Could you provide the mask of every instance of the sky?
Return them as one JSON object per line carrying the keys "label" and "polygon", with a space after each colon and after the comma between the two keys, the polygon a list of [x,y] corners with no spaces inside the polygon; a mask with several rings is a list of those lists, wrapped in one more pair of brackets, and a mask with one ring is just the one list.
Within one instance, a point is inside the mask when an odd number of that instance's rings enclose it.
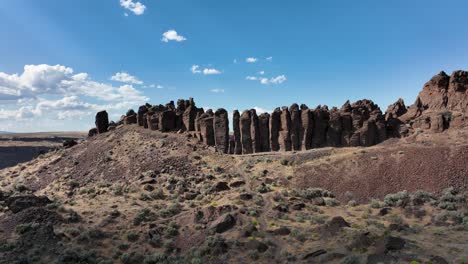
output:
{"label": "sky", "polygon": [[304,103],[311,107],[324,105],[340,107],[347,100],[371,99],[385,111],[387,106],[402,97],[408,105],[412,104],[425,82],[443,69],[449,74],[456,69],[468,70],[468,1],[403,0],[384,1],[366,0],[301,0],[295,1],[273,0],[200,1],[178,0],[40,0],[0,0],[0,125],[0,131],[26,132],[47,131],[85,131],[94,126],[95,112],[107,109],[112,120],[116,120],[130,108],[136,109],[146,102],[157,104],[192,96],[199,107],[243,110],[253,108],[260,112],[270,111],[279,106]]}

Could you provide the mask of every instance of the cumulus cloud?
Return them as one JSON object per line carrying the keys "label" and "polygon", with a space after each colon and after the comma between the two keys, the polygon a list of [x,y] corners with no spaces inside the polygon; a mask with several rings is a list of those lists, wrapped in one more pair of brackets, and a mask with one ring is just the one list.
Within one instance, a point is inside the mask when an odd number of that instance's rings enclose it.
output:
{"label": "cumulus cloud", "polygon": [[246,57],[246,62],[249,63],[253,63],[257,62],[257,58],[251,57],[247,58]]}
{"label": "cumulus cloud", "polygon": [[[247,75],[246,80],[255,81],[259,81],[261,84],[266,85],[274,84],[275,85],[281,84],[287,80],[286,76],[284,75],[280,75],[272,78],[260,77],[252,76],[248,76]],[[258,73],[263,76],[264,72],[263,72]]]}
{"label": "cumulus cloud", "polygon": [[267,61],[271,62],[273,59],[273,57],[269,56],[271,57],[267,57],[266,60]]}
{"label": "cumulus cloud", "polygon": [[[128,84],[118,87],[93,81],[87,73],[79,73],[75,74],[72,68],[60,65],[50,65],[43,64],[39,65],[26,65],[22,74],[8,74],[0,71],[0,119],[14,119],[18,120],[27,119],[38,117],[54,116],[55,119],[66,120],[81,118],[101,110],[123,109],[144,103],[150,99],[145,96],[137,89],[130,84]],[[132,82],[138,82],[136,78]],[[106,103],[98,103],[102,101]]]}
{"label": "cumulus cloud", "polygon": [[285,75],[281,75],[270,79],[270,83],[275,84],[280,84],[286,81],[287,79]]}
{"label": "cumulus cloud", "polygon": [[187,40],[185,37],[178,34],[177,31],[173,30],[167,30],[169,31],[164,32],[162,36],[162,41],[168,43],[166,42],[172,41],[181,42]]}
{"label": "cumulus cloud", "polygon": [[117,73],[110,77],[111,80],[125,83],[141,85],[144,83],[136,77],[131,75],[126,72],[117,72]]}
{"label": "cumulus cloud", "polygon": [[259,73],[260,75],[264,75],[265,73],[265,71],[260,71]]}
{"label": "cumulus cloud", "polygon": [[[124,8],[130,11],[134,14],[137,15],[141,15],[145,12],[146,6],[139,2],[135,2],[131,0],[120,0],[120,5]],[[125,12],[126,16],[128,16],[127,12],[126,14]]]}
{"label": "cumulus cloud", "polygon": [[210,92],[215,93],[224,93],[225,90],[223,89],[211,89]]}
{"label": "cumulus cloud", "polygon": [[222,74],[220,73],[222,72],[218,70],[213,68],[204,68],[202,71],[199,65],[193,65],[190,70],[194,74],[214,75]]}
{"label": "cumulus cloud", "polygon": [[208,75],[215,75],[220,74],[222,73],[218,70],[213,68],[209,69],[205,68],[203,71],[203,74]]}

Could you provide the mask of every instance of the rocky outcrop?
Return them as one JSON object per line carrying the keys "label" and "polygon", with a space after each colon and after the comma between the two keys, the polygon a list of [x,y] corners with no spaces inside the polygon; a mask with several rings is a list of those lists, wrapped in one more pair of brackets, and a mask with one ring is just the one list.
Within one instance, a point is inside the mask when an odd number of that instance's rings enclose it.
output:
{"label": "rocky outcrop", "polygon": [[301,136],[302,124],[301,111],[299,108],[298,104],[293,104],[289,109],[290,114],[291,118],[290,134],[291,138],[292,149],[298,151],[296,150],[301,150],[302,145],[301,142]]}
{"label": "rocky outcrop", "polygon": [[272,151],[278,151],[280,150],[279,139],[279,132],[281,128],[281,110],[277,107],[272,113],[270,119],[269,130],[270,128],[270,147]]}
{"label": "rocky outcrop", "polygon": [[270,150],[270,134],[269,130],[270,116],[268,113],[262,113],[258,118],[259,122],[258,123],[258,128],[260,139],[259,138],[260,144],[260,152],[269,152]]}
{"label": "rocky outcrop", "polygon": [[292,144],[290,131],[291,127],[291,116],[287,107],[283,105],[281,112],[280,120],[279,141],[279,149],[282,151],[291,151],[292,149]]}
{"label": "rocky outcrop", "polygon": [[233,137],[234,145],[234,154],[238,154],[236,155],[242,154],[241,134],[240,127],[240,115],[238,110],[234,110],[233,115],[233,129],[234,133]]}
{"label": "rocky outcrop", "polygon": [[253,153],[252,143],[251,130],[251,112],[249,111],[244,111],[240,117],[240,128],[241,136],[242,154],[249,154]]}
{"label": "rocky outcrop", "polygon": [[214,114],[214,118],[213,122],[215,143],[217,149],[223,153],[228,153],[229,151],[229,127],[228,114],[226,110],[221,108],[217,110]]}
{"label": "rocky outcrop", "polygon": [[199,123],[200,127],[200,133],[202,142],[209,146],[214,146],[215,144],[215,138],[213,122],[214,120],[214,115],[212,111],[211,110],[207,110],[206,112],[200,115],[198,123]]}
{"label": "rocky outcrop", "polygon": [[450,77],[442,71],[426,83],[413,105],[407,108],[402,98],[388,107],[384,115],[379,106],[370,100],[364,99],[352,103],[348,101],[339,109],[335,107],[330,109],[326,106],[318,106],[314,109],[310,109],[304,104],[300,106],[294,103],[289,107],[276,108],[271,114],[265,113],[258,115],[254,109],[244,111],[241,116],[238,110],[233,111],[233,133],[230,135],[228,112],[224,109],[219,109],[215,112],[196,107],[193,99],[186,100],[178,99],[176,107],[173,101],[165,105],[144,105],[139,107],[138,114],[130,109],[119,122],[110,124],[107,119],[107,113],[99,112],[96,116],[96,130],[90,130],[90,136],[122,125],[137,124],[150,129],[164,132],[177,131],[196,132],[191,134],[207,145],[214,146],[222,153],[245,154],[273,151],[295,151],[326,147],[372,146],[392,137],[403,137],[420,130],[436,133],[440,133],[449,128],[466,126],[468,103],[468,72],[455,70]]}
{"label": "rocky outcrop", "polygon": [[97,113],[95,119],[95,123],[98,135],[99,134],[104,133],[108,131],[109,122],[108,115],[106,111],[101,111]]}
{"label": "rocky outcrop", "polygon": [[255,109],[251,109],[250,111],[251,125],[251,133],[250,133],[252,141],[252,148],[254,153],[262,152],[261,151],[261,143],[259,127],[259,122],[257,114]]}

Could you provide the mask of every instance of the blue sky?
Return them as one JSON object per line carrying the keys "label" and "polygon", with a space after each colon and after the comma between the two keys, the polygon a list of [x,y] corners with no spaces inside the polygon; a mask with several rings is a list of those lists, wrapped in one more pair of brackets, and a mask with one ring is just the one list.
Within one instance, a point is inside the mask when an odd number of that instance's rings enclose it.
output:
{"label": "blue sky", "polygon": [[108,108],[112,119],[117,119],[120,114],[145,102],[162,103],[180,98],[194,97],[198,106],[215,108],[224,107],[228,110],[254,108],[271,110],[278,106],[304,102],[311,107],[318,105],[341,106],[346,100],[373,99],[383,110],[401,96],[409,105],[414,101],[424,82],[442,69],[449,73],[457,69],[468,69],[468,1],[434,1],[430,0],[360,1],[329,0],[318,1],[242,0],[230,1],[208,0],[199,1],[177,0],[85,0],[75,1],[53,0],[16,0],[0,2],[0,130],[17,131],[42,131],[87,130],[93,125],[95,111]]}

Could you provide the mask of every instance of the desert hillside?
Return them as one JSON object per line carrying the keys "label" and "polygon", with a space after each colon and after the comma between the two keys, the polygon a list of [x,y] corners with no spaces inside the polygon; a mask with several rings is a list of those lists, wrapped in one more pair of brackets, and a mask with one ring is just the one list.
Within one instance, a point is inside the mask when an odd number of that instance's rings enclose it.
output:
{"label": "desert hillside", "polygon": [[466,204],[467,167],[462,165],[468,146],[466,130],[453,130],[435,135],[423,132],[407,138],[394,140],[372,147],[326,148],[297,152],[271,152],[237,156],[221,154],[214,147],[206,146],[190,134],[162,133],[134,125],[126,125],[88,139],[74,147],[47,153],[34,160],[1,171],[3,208],[0,219],[0,235],[2,239],[2,263],[15,263],[19,258],[34,263],[218,263],[272,262],[327,263],[407,263],[413,261],[439,263],[462,263],[468,259]]}

